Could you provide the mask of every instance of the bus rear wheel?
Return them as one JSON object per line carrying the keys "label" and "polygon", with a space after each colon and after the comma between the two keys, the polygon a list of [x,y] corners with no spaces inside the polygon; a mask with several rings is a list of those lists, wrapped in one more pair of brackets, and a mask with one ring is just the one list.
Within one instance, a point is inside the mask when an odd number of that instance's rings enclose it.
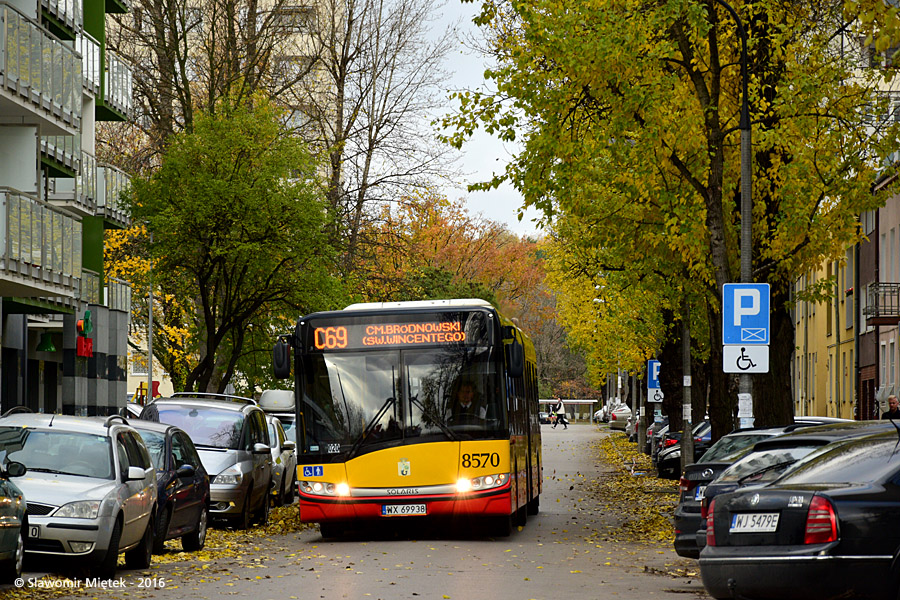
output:
{"label": "bus rear wheel", "polygon": [[540,496],[536,496],[527,503],[527,511],[528,515],[536,515],[539,513],[540,503]]}

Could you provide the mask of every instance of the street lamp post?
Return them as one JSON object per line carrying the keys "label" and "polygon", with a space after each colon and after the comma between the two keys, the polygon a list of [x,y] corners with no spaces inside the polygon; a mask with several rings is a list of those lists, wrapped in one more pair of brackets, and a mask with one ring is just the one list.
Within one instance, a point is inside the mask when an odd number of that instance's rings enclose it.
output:
{"label": "street lamp post", "polygon": [[[740,155],[741,161],[741,228],[740,251],[740,275],[741,283],[752,283],[751,256],[752,200],[751,189],[752,177],[751,168],[752,152],[748,89],[748,81],[747,36],[741,20],[736,11],[723,0],[715,0],[729,12],[734,19],[741,39],[741,60],[742,96],[740,120],[739,124],[741,135]],[[752,395],[752,381],[749,373],[742,373],[739,377],[739,393]]]}

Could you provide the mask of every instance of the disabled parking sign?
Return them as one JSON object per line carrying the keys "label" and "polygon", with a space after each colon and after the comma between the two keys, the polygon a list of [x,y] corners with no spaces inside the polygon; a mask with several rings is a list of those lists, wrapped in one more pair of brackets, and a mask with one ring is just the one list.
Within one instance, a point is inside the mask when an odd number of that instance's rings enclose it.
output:
{"label": "disabled parking sign", "polygon": [[725,283],[723,289],[723,345],[768,345],[770,341],[770,285],[763,283]]}

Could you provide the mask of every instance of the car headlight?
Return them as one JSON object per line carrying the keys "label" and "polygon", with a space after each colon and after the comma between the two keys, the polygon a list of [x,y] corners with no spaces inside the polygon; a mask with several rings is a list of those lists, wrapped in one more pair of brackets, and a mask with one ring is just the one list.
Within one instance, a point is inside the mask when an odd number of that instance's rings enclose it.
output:
{"label": "car headlight", "polygon": [[212,483],[216,484],[239,485],[242,481],[243,475],[235,464],[219,474],[213,479]]}
{"label": "car headlight", "polygon": [[70,518],[97,519],[101,504],[100,500],[93,500],[91,501],[80,501],[67,504],[58,509],[54,516]]}

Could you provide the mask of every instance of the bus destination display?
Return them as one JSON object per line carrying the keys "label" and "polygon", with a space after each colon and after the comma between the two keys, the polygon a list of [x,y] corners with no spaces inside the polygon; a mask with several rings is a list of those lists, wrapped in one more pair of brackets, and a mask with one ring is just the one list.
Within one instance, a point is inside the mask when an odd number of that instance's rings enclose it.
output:
{"label": "bus destination display", "polygon": [[330,350],[352,348],[368,348],[388,346],[407,346],[452,344],[465,343],[467,336],[460,321],[394,323],[361,325],[317,327],[313,330],[313,345],[318,350]]}

